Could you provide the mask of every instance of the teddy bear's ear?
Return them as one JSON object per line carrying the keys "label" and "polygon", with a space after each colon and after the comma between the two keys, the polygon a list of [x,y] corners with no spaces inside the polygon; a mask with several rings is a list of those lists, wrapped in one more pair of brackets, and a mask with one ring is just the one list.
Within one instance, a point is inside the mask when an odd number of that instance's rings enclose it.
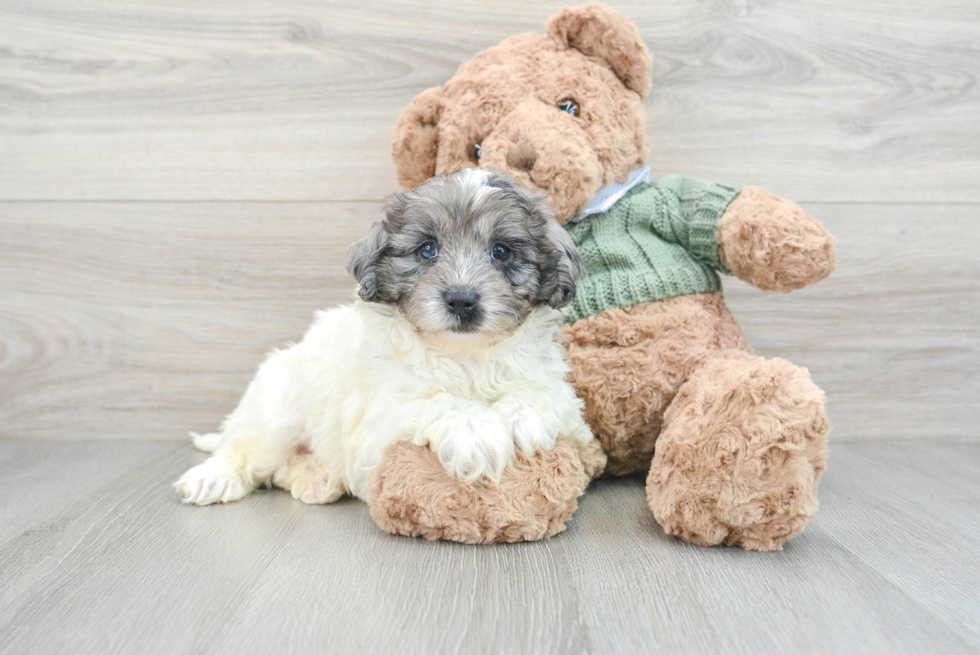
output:
{"label": "teddy bear's ear", "polygon": [[626,86],[644,98],[651,89],[652,60],[635,24],[623,15],[601,4],[594,3],[575,7],[566,7],[550,19],[547,25],[547,34],[552,38],[587,55],[602,58]]}
{"label": "teddy bear's ear", "polygon": [[435,175],[438,146],[438,123],[442,108],[440,87],[432,87],[421,92],[410,102],[397,121],[393,135],[392,156],[398,179],[404,189],[410,189]]}

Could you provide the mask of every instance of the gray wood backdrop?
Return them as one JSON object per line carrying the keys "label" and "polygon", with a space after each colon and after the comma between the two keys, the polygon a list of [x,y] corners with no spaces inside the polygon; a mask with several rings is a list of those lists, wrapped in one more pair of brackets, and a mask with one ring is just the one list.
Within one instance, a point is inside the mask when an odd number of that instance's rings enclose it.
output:
{"label": "gray wood backdrop", "polygon": [[[4,0],[0,5],[0,438],[183,440],[187,430],[210,430],[230,411],[267,349],[300,336],[317,308],[346,300],[353,286],[343,270],[343,251],[374,219],[382,198],[397,189],[388,154],[390,131],[400,111],[417,91],[444,81],[471,55],[515,33],[540,30],[561,3],[458,0],[448,3],[277,1]],[[654,174],[680,173],[761,185],[799,202],[839,237],[840,270],[822,284],[787,296],[766,294],[733,280],[725,287],[732,308],[759,352],[805,364],[828,394],[835,440],[975,437],[980,395],[980,183],[980,4],[973,0],[704,2],[660,0],[613,5],[636,21],[655,58],[654,90],[647,102]]]}

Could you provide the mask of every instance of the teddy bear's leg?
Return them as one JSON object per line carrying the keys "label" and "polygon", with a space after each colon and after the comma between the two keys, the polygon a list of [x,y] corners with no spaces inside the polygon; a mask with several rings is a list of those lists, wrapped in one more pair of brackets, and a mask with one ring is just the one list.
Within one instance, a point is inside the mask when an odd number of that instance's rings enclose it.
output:
{"label": "teddy bear's leg", "polygon": [[667,409],[647,483],[648,500],[656,518],[665,531],[697,545],[735,544],[750,550],[781,550],[784,542],[801,531],[817,508],[817,484],[827,460],[827,439],[830,429],[824,406],[824,394],[811,380],[807,370],[782,359],[767,359],[736,351],[723,351],[708,360],[687,380]]}
{"label": "teddy bear's leg", "polygon": [[608,457],[608,474],[623,475],[649,469],[662,424],[663,414],[684,382],[708,359],[724,349],[751,352],[750,346],[729,312],[720,293],[684,296],[606,311],[565,328],[567,357],[572,370],[568,378],[585,402],[585,417]]}
{"label": "teddy bear's leg", "polygon": [[510,542],[540,540],[562,531],[577,506],[577,499],[591,480],[605,465],[605,457],[597,441],[581,448],[560,440],[552,451],[539,451],[532,458],[518,453],[513,463],[506,468],[499,483],[484,479],[468,484],[451,477],[430,448],[400,441],[389,446],[371,476],[368,502],[373,517],[380,527],[390,533],[470,543]]}

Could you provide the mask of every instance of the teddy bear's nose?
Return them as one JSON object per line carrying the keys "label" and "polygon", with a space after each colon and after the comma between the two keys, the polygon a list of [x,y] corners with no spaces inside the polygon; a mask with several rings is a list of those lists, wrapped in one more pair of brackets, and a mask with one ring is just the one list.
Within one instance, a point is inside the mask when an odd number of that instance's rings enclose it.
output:
{"label": "teddy bear's nose", "polygon": [[529,171],[533,168],[538,156],[535,147],[529,142],[524,142],[509,149],[506,156],[506,162],[511,168],[519,170]]}

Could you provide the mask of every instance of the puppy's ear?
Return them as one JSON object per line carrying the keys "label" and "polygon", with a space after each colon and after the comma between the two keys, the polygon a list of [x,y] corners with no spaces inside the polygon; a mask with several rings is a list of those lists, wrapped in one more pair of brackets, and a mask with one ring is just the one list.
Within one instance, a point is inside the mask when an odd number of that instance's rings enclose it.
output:
{"label": "puppy's ear", "polygon": [[397,122],[393,133],[392,156],[399,182],[405,190],[410,189],[435,175],[439,137],[438,124],[442,108],[442,95],[440,87],[432,87],[419,93],[402,113]]}
{"label": "puppy's ear", "polygon": [[652,60],[635,24],[623,15],[604,5],[595,3],[574,7],[565,7],[549,20],[546,33],[552,38],[587,55],[602,59],[629,89],[645,97],[651,89]]}
{"label": "puppy's ear", "polygon": [[358,295],[366,302],[377,302],[379,298],[377,268],[382,252],[388,241],[388,235],[382,222],[378,221],[372,226],[367,235],[349,247],[347,253],[347,270],[359,283]]}
{"label": "puppy's ear", "polygon": [[539,289],[537,298],[540,303],[548,303],[552,308],[561,308],[571,303],[575,296],[577,281],[585,271],[584,264],[570,235],[555,218],[542,192],[522,186],[509,173],[490,170],[486,182],[488,186],[500,188],[518,199],[521,210],[529,222],[530,231],[538,253]]}
{"label": "puppy's ear", "polygon": [[546,235],[552,246],[558,254],[558,259],[551,274],[541,275],[542,288],[541,298],[554,308],[564,307],[573,301],[576,291],[576,282],[585,271],[584,264],[570,235],[564,228],[553,219],[549,218],[546,225]]}

